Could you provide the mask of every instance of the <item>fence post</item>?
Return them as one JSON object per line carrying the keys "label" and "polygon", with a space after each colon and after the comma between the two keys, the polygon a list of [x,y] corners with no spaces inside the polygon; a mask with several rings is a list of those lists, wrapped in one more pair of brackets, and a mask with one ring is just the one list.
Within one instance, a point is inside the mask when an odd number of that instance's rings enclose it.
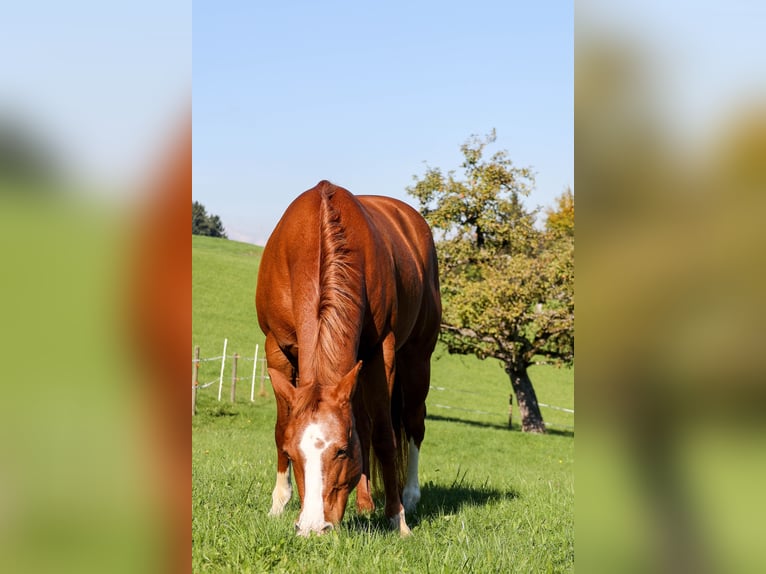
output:
{"label": "fence post", "polygon": [[237,363],[239,356],[236,352],[233,356],[232,378],[231,393],[230,399],[231,403],[235,403],[236,395],[237,368]]}
{"label": "fence post", "polygon": [[219,403],[221,400],[222,389],[223,381],[223,377],[224,373],[227,345],[228,340],[226,337],[224,340],[224,344],[222,356],[221,368],[219,380],[218,399]]}
{"label": "fence post", "polygon": [[196,415],[196,407],[198,380],[200,350],[200,347],[195,345],[195,350],[194,355],[195,359],[193,364],[192,385],[192,416]]}
{"label": "fence post", "polygon": [[265,377],[264,372],[264,366],[266,362],[266,358],[264,357],[260,359],[261,372],[260,381],[259,396],[264,397],[266,396],[266,392],[264,388],[264,381]]}
{"label": "fence post", "polygon": [[513,398],[513,394],[512,392],[509,396],[508,420],[508,425],[509,429],[512,428],[512,412]]}

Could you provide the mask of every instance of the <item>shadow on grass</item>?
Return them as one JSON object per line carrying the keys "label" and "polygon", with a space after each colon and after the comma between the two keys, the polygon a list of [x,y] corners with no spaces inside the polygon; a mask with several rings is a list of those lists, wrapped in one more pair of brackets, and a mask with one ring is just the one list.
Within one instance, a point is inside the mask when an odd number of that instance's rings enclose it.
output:
{"label": "shadow on grass", "polygon": [[421,487],[421,500],[414,515],[418,519],[427,519],[437,516],[456,513],[466,507],[475,506],[484,506],[497,501],[515,499],[520,495],[514,490],[499,490],[485,485],[481,486],[466,485],[461,482],[450,485],[436,484],[429,482]]}
{"label": "shadow on grass", "polygon": [[443,416],[442,415],[426,414],[426,420],[450,422],[485,428],[491,428],[503,430],[508,430],[508,426],[495,423],[482,422],[478,421],[462,419],[462,418]]}
{"label": "shadow on grass", "polygon": [[569,437],[574,438],[575,435],[574,430],[557,428],[553,427],[547,428],[547,433],[552,435]]}
{"label": "shadow on grass", "polygon": [[233,410],[233,408],[227,403],[223,403],[216,406],[206,413],[208,417],[228,417],[239,416],[240,413]]}
{"label": "shadow on grass", "polygon": [[[421,486],[421,499],[415,511],[408,512],[406,516],[407,523],[411,528],[418,525],[423,521],[439,517],[457,514],[466,507],[485,506],[494,502],[519,498],[519,493],[514,490],[500,490],[483,485],[477,486],[464,484],[465,473],[455,479],[451,485],[428,483]],[[392,533],[391,525],[383,513],[383,501],[376,498],[376,510],[370,515],[357,515],[353,508],[346,516],[343,523],[345,527],[352,531],[372,533]]]}
{"label": "shadow on grass", "polygon": [[[457,423],[472,426],[484,428],[490,428],[502,430],[510,430],[520,432],[520,428],[516,426],[510,429],[507,425],[465,419],[432,414],[427,414],[426,420],[440,421]],[[551,426],[547,428],[547,434],[561,436],[574,437],[574,430],[558,428]]]}

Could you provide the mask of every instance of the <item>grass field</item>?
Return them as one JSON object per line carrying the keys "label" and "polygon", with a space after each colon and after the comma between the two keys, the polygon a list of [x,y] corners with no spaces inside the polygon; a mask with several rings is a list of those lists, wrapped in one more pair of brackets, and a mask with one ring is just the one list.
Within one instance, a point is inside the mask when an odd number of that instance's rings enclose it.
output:
{"label": "grass field", "polygon": [[[546,409],[542,412],[553,430],[545,436],[526,435],[506,427],[510,383],[497,362],[449,355],[439,346],[434,356],[432,383],[420,470],[422,498],[417,511],[406,516],[414,535],[404,540],[388,530],[380,508],[370,516],[358,517],[353,509],[353,494],[342,526],[329,535],[305,539],[294,536],[292,525],[299,511],[297,491],[282,518],[268,518],[275,471],[273,428],[275,413],[271,389],[267,386],[267,396],[249,402],[249,384],[239,387],[235,405],[228,403],[230,371],[227,365],[223,402],[216,401],[217,384],[198,393],[198,415],[192,419],[192,458],[193,512],[192,535],[193,568],[195,572],[563,572],[574,570],[574,419],[571,413]],[[224,337],[229,339],[227,355],[237,352],[251,358],[255,345],[264,343],[254,311],[254,292],[261,249],[250,244],[193,236],[193,343],[201,347],[203,357],[220,355]],[[572,370],[536,367],[531,373],[540,402],[572,409],[574,389]],[[213,381],[220,372],[220,361],[202,362],[199,382]],[[242,362],[243,377],[251,371],[252,363]]]}

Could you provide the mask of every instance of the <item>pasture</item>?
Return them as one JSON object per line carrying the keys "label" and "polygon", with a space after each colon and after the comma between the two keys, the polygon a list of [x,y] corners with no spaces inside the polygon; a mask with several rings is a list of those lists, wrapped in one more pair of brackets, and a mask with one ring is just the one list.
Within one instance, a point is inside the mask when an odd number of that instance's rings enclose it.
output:
{"label": "pasture", "polygon": [[[302,539],[292,533],[299,509],[297,490],[282,517],[268,518],[275,471],[274,423],[275,411],[271,387],[266,386],[267,396],[249,402],[249,384],[240,384],[235,405],[228,402],[231,373],[227,364],[222,402],[216,401],[217,385],[198,391],[198,415],[192,419],[192,559],[194,572],[566,572],[574,569],[574,443],[573,414],[543,408],[544,418],[558,429],[542,437],[507,430],[507,412],[510,383],[497,362],[450,355],[438,346],[432,362],[433,370],[420,472],[422,498],[417,511],[406,516],[414,535],[404,540],[388,529],[380,507],[370,516],[356,516],[352,494],[342,527],[329,534]],[[228,356],[235,352],[251,358],[256,343],[264,344],[255,316],[254,293],[261,248],[233,241],[193,236],[193,344],[200,345],[203,357],[221,355],[223,337],[229,338]],[[538,366],[531,373],[540,402],[572,408],[574,392],[572,371]],[[221,362],[202,362],[199,380],[203,382],[217,378]],[[248,378],[253,363],[242,362],[241,376]]]}

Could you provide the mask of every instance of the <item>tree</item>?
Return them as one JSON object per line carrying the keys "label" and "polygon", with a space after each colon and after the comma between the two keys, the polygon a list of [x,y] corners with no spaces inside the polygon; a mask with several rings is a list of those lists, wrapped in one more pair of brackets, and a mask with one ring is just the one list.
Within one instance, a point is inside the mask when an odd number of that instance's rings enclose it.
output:
{"label": "tree", "polygon": [[570,187],[567,187],[556,200],[556,208],[550,208],[546,209],[546,231],[555,238],[563,236],[574,237],[574,228],[575,222],[574,217],[574,195]]}
{"label": "tree", "polygon": [[212,214],[208,215],[205,208],[201,203],[194,201],[192,205],[192,234],[216,237],[227,238],[227,234],[225,233],[225,229],[219,216]]}
{"label": "tree", "polygon": [[[51,189],[51,183],[60,175],[60,166],[50,147],[34,131],[31,127],[26,125],[19,119],[6,114],[0,114],[0,179],[2,183],[31,184],[21,187],[25,190],[46,191]],[[4,188],[9,191],[15,189],[15,184]]]}
{"label": "tree", "polygon": [[488,162],[482,159],[485,147],[496,140],[495,130],[483,140],[474,136],[462,146],[464,179],[457,180],[453,170],[444,175],[438,168],[427,168],[423,178],[413,177],[416,183],[406,190],[419,201],[420,210],[434,232],[439,262],[444,312],[440,337],[451,353],[474,354],[482,359],[490,357],[500,360],[510,380],[521,414],[523,431],[544,433],[545,427],[528,369],[542,357],[555,364],[572,364],[574,355],[573,237],[566,234],[553,238],[534,227],[536,211],[524,208],[520,198],[529,194],[535,181],[530,169],[515,167],[505,151],[496,152]]}

